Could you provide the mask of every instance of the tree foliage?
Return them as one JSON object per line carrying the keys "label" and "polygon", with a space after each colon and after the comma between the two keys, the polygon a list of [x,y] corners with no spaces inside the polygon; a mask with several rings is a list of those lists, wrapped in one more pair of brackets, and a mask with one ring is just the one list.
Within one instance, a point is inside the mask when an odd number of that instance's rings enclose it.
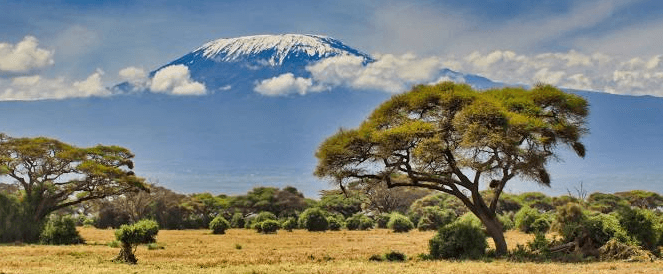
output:
{"label": "tree foliage", "polygon": [[[469,86],[446,82],[433,86],[416,86],[411,91],[394,96],[380,106],[356,129],[343,129],[323,142],[315,154],[319,161],[315,172],[316,176],[334,179],[343,190],[348,183],[358,180],[367,184],[370,180],[383,182],[388,187],[413,186],[437,190],[455,196],[483,221],[497,245],[497,253],[507,252],[503,234],[495,213],[498,199],[507,182],[516,176],[548,186],[551,181],[545,165],[555,156],[555,148],[559,145],[567,145],[583,158],[585,154],[585,147],[579,140],[586,131],[585,120],[588,113],[588,104],[582,97],[566,93],[549,85],[538,85],[530,90],[519,88],[505,88],[476,92]],[[493,190],[492,200],[485,200],[479,192],[481,183],[488,184]]]}
{"label": "tree foliage", "polygon": [[[131,170],[133,166],[132,158],[135,156],[127,149],[117,146],[107,146],[99,145],[88,148],[79,148],[57,140],[43,137],[29,138],[14,138],[4,135],[0,135],[0,176],[9,179],[19,186],[21,190],[19,199],[23,208],[26,218],[30,220],[33,226],[41,226],[46,218],[51,212],[88,201],[138,191],[145,189],[142,179],[135,176]],[[32,242],[37,240],[38,234],[32,233],[19,240]]]}

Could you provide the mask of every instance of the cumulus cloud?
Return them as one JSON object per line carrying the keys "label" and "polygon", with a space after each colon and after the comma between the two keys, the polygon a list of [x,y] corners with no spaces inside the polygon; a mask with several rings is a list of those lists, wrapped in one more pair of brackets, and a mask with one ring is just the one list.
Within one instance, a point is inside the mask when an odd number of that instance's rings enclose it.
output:
{"label": "cumulus cloud", "polygon": [[141,68],[133,67],[128,67],[119,71],[119,75],[121,80],[129,83],[132,87],[132,91],[142,91],[146,89],[150,86],[150,80],[145,70]]}
{"label": "cumulus cloud", "polygon": [[8,80],[4,79],[0,79],[0,100],[30,100],[57,99],[98,96],[111,96],[111,92],[102,86],[101,77],[104,71],[98,70],[83,80],[71,82],[62,77],[56,78],[45,78],[39,75],[23,76],[15,77]]}
{"label": "cumulus cloud", "polygon": [[344,86],[357,89],[374,90],[380,90],[393,93],[402,92],[414,85],[434,81],[438,79],[453,77],[445,74],[443,61],[436,57],[424,58],[419,58],[412,54],[408,53],[399,56],[390,54],[376,55],[376,61],[363,65],[363,58],[352,56],[339,56],[325,59],[306,68],[311,74],[314,82],[327,86]]}
{"label": "cumulus cloud", "polygon": [[[163,93],[175,95],[203,95],[207,93],[205,85],[202,83],[194,81],[191,79],[188,67],[184,65],[171,65],[156,72],[150,84],[150,91],[157,93]],[[126,75],[130,72],[125,71]]]}
{"label": "cumulus cloud", "polygon": [[600,91],[622,94],[663,96],[663,68],[661,64],[661,55],[629,58],[617,55],[613,56],[602,53],[588,54],[576,51],[535,54],[521,54],[511,51],[502,51],[498,50],[486,53],[474,52],[462,58],[446,57],[444,63],[454,64],[456,69],[464,73],[477,74],[488,78],[492,80],[509,84],[524,84],[528,85],[538,82],[551,84],[566,88]]}
{"label": "cumulus cloud", "polygon": [[43,68],[51,65],[54,63],[53,56],[53,51],[46,50],[38,47],[39,45],[38,41],[35,37],[27,36],[24,39],[15,45],[7,43],[0,43],[0,72],[19,73],[26,73],[36,69]]}
{"label": "cumulus cloud", "polygon": [[318,92],[324,89],[320,87],[314,87],[311,79],[299,77],[295,77],[292,73],[287,73],[268,79],[262,80],[255,86],[254,91],[267,96],[282,96],[295,93],[302,95],[304,95],[309,92]]}

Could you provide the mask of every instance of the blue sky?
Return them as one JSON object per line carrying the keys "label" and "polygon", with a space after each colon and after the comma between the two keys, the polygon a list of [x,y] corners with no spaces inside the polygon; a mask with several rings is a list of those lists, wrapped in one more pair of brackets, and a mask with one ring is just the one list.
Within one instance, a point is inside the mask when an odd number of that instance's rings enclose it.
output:
{"label": "blue sky", "polygon": [[[196,48],[206,42],[217,38],[259,34],[298,33],[325,34],[339,39],[348,45],[371,54],[413,58],[430,61],[432,57],[442,66],[467,73],[476,73],[498,81],[517,83],[547,82],[564,87],[628,94],[663,96],[663,64],[659,64],[663,32],[663,1],[616,0],[586,1],[522,1],[506,0],[460,1],[364,1],[360,0],[314,1],[284,1],[0,1],[0,99],[23,98],[39,99],[42,90],[58,90],[73,89],[77,91],[49,96],[53,98],[107,95],[101,87],[111,86],[123,80],[117,72],[129,66],[150,71]],[[20,44],[27,48],[26,56],[15,53]],[[9,96],[24,92],[23,97]]]}

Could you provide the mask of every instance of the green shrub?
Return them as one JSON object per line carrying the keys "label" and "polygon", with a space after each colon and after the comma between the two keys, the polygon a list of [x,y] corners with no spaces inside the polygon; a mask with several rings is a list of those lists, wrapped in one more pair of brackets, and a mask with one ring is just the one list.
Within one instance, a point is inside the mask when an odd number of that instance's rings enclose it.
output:
{"label": "green shrub", "polygon": [[212,220],[209,225],[209,229],[211,229],[213,234],[225,234],[225,232],[229,227],[230,229],[230,223],[224,218],[220,215],[219,215]]}
{"label": "green shrub", "polygon": [[244,215],[240,212],[236,212],[232,217],[230,222],[230,226],[233,228],[243,228],[245,224],[245,222]]}
{"label": "green shrub", "polygon": [[498,214],[497,217],[500,222],[502,225],[503,231],[507,231],[513,229],[515,226],[515,222],[513,221],[514,213],[512,212],[508,212],[510,213],[502,214]]}
{"label": "green shrub", "polygon": [[541,218],[542,214],[538,212],[538,210],[528,206],[524,206],[516,213],[514,217],[515,225],[520,231],[527,233],[531,233],[535,232],[532,226],[536,220]]}
{"label": "green shrub", "polygon": [[477,216],[470,212],[468,212],[458,218],[457,221],[472,224],[470,225],[475,226],[483,229],[484,227],[483,223],[481,221]]}
{"label": "green shrub", "polygon": [[319,208],[309,208],[302,213],[299,218],[299,226],[310,231],[326,231],[328,228],[328,221],[325,215],[326,215],[324,211]]}
{"label": "green shrub", "polygon": [[552,228],[560,234],[565,242],[570,242],[585,237],[590,238],[594,247],[597,248],[605,244],[612,239],[628,244],[631,240],[627,233],[621,225],[616,217],[608,214],[596,213],[592,215],[586,212],[577,204],[570,203],[565,206],[558,208],[556,218]]}
{"label": "green shrub", "polygon": [[377,228],[388,228],[387,224],[388,224],[391,215],[387,213],[381,213],[376,216],[375,217],[375,221],[377,225]]}
{"label": "green shrub", "polygon": [[457,218],[454,212],[448,209],[443,209],[437,206],[429,206],[422,209],[422,213],[417,224],[417,228],[422,231],[429,230],[436,230],[447,224],[452,222]]}
{"label": "green shrub", "polygon": [[266,220],[262,222],[256,224],[260,226],[260,228],[259,232],[266,234],[276,233],[276,232],[279,228],[279,222],[276,220]]}
{"label": "green shrub", "polygon": [[342,216],[340,217],[333,216],[329,216],[328,218],[327,216],[328,226],[329,230],[335,231],[339,231],[343,226]]}
{"label": "green shrub", "polygon": [[260,227],[256,227],[257,224],[260,223],[264,222],[266,220],[278,220],[277,216],[272,213],[268,211],[263,211],[256,215],[252,215],[249,217],[245,218],[245,222],[244,227],[247,228],[260,230]]}
{"label": "green shrub", "polygon": [[414,224],[405,216],[399,213],[392,213],[388,222],[387,227],[391,229],[395,232],[407,232],[414,228]]}
{"label": "green shrub", "polygon": [[391,251],[387,253],[385,253],[384,258],[388,261],[405,261],[406,259],[406,255],[398,251]]}
{"label": "green shrub", "polygon": [[357,213],[352,216],[346,220],[346,226],[348,230],[368,230],[374,227],[374,221],[368,217],[360,213]]}
{"label": "green shrub", "polygon": [[452,258],[461,259],[469,258],[470,259],[478,259],[484,255],[487,244],[486,237],[481,227],[475,225],[470,222],[458,220],[441,228],[438,232],[429,242],[430,255],[436,259],[448,259]]}
{"label": "green shrub", "polygon": [[115,233],[116,239],[121,242],[122,246],[118,257],[114,259],[116,261],[135,264],[137,261],[133,252],[134,247],[140,244],[147,244],[156,242],[156,235],[158,234],[159,228],[157,222],[153,220],[142,220],[132,225],[122,225]]}
{"label": "green shrub", "polygon": [[655,251],[658,244],[661,233],[657,218],[652,211],[644,209],[624,207],[620,210],[618,219],[620,224],[634,240],[636,240],[640,246],[651,251]]}
{"label": "green shrub", "polygon": [[529,233],[546,233],[550,228],[551,224],[547,217],[545,216],[541,216],[532,223],[529,229]]}
{"label": "green shrub", "polygon": [[293,217],[292,217],[285,219],[281,224],[281,228],[286,230],[290,232],[294,231],[292,230],[298,227],[298,223],[296,219]]}
{"label": "green shrub", "polygon": [[54,216],[49,218],[40,235],[40,242],[43,244],[59,245],[80,244],[84,242],[76,229],[75,223],[74,219],[68,216]]}

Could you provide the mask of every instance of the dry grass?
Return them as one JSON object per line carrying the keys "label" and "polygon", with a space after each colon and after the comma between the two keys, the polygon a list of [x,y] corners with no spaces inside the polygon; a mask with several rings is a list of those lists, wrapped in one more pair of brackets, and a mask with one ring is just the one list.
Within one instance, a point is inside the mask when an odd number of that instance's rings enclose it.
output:
{"label": "dry grass", "polygon": [[[345,274],[356,273],[518,273],[663,273],[663,263],[624,263],[620,262],[580,264],[552,264],[512,263],[501,260],[490,262],[472,261],[468,262],[420,261],[412,259],[404,263],[369,262],[368,257],[373,254],[380,254],[396,249],[411,257],[427,252],[427,243],[434,233],[428,232],[393,233],[388,230],[358,231],[348,231],[313,233],[300,230],[292,232],[279,231],[276,235],[262,235],[250,230],[231,229],[224,235],[211,235],[208,230],[160,231],[158,241],[166,249],[150,250],[141,245],[137,251],[138,265],[115,264],[110,261],[120,250],[105,245],[114,239],[113,231],[82,228],[80,233],[87,241],[86,245],[66,246],[42,246],[38,245],[16,246],[0,246],[0,272],[7,273],[341,273]],[[527,242],[531,237],[517,232],[509,232],[505,235],[511,247]]]}

